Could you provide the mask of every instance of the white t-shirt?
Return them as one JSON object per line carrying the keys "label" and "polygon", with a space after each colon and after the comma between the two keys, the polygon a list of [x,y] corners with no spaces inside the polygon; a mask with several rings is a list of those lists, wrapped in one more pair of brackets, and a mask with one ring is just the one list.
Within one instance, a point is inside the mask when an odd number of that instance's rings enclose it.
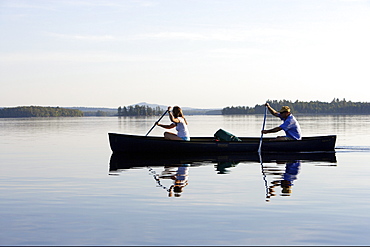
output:
{"label": "white t-shirt", "polygon": [[178,137],[182,138],[187,137],[185,138],[190,138],[189,132],[187,126],[187,124],[186,124],[184,119],[181,117],[176,118],[181,122],[177,123],[173,123],[176,124],[176,129],[178,133],[177,134]]}

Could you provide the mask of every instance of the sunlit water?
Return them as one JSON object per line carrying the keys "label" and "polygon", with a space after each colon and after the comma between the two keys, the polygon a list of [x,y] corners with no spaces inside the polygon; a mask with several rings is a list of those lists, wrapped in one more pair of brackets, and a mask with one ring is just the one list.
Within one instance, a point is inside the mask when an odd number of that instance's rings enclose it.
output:
{"label": "sunlit water", "polygon": [[[285,191],[279,184],[286,171],[286,164],[273,162],[262,165],[258,162],[241,162],[225,168],[221,173],[213,162],[198,162],[187,167],[187,184],[181,193],[168,192],[174,181],[169,177],[161,179],[159,184],[154,178],[160,175],[166,175],[165,168],[156,166],[111,171],[109,166],[111,155],[108,139],[108,132],[145,135],[158,118],[93,118],[0,119],[0,245],[368,245],[370,241],[370,193],[369,184],[370,166],[368,161],[370,157],[370,116],[298,116],[304,135],[309,136],[334,134],[338,136],[335,158],[338,162],[316,161],[302,161],[289,192]],[[187,116],[191,136],[212,136],[220,127],[238,136],[252,136],[259,137],[263,119],[263,115],[249,116]],[[276,127],[280,122],[277,118],[268,117],[267,128]],[[161,136],[164,130],[157,126],[149,135]],[[169,122],[166,117],[162,122]]]}

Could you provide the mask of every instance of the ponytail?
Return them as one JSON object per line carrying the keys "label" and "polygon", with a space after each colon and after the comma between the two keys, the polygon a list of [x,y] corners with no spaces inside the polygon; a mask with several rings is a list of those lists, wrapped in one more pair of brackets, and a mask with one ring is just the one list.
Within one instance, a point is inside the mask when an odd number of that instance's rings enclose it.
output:
{"label": "ponytail", "polygon": [[184,120],[186,124],[187,125],[188,125],[187,120],[185,118],[181,108],[179,106],[175,106],[174,105],[173,110],[174,117],[179,118],[177,117],[182,117]]}

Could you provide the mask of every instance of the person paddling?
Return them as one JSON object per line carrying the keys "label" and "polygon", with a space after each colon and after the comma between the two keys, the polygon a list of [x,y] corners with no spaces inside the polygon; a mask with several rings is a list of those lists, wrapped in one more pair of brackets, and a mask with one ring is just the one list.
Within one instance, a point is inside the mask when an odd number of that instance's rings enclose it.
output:
{"label": "person paddling", "polygon": [[164,138],[170,140],[181,140],[190,141],[190,136],[189,131],[187,126],[188,124],[185,118],[181,108],[179,106],[175,106],[173,107],[173,111],[171,113],[171,106],[169,106],[168,109],[169,116],[170,120],[172,123],[168,125],[164,125],[157,122],[157,125],[163,128],[167,129],[171,129],[176,127],[177,133],[178,134],[176,134],[169,132],[165,132],[164,134]]}
{"label": "person paddling", "polygon": [[286,136],[279,136],[274,140],[301,140],[301,131],[300,126],[298,122],[294,116],[293,116],[289,107],[287,106],[283,106],[279,112],[278,112],[272,108],[267,102],[265,105],[271,114],[276,117],[279,117],[283,122],[280,126],[267,130],[262,130],[262,134],[275,133],[279,131],[284,129]]}

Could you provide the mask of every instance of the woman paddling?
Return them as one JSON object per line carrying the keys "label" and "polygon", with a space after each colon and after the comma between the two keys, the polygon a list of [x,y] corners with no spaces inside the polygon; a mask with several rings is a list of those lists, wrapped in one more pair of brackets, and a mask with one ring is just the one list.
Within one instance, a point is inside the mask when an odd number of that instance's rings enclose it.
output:
{"label": "woman paddling", "polygon": [[190,141],[190,137],[187,125],[188,124],[185,118],[181,108],[177,106],[173,107],[173,111],[171,113],[171,108],[169,105],[168,110],[170,120],[172,123],[168,125],[164,125],[157,122],[157,125],[166,129],[171,129],[175,127],[178,133],[176,134],[169,132],[165,132],[164,134],[164,138],[170,140],[181,140]]}

